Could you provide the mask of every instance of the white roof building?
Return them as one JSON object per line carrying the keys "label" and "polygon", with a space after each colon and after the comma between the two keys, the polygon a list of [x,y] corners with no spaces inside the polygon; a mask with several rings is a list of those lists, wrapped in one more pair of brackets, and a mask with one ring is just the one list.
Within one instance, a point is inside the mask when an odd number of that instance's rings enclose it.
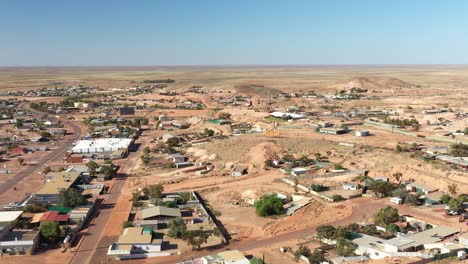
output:
{"label": "white roof building", "polygon": [[0,212],[0,223],[3,222],[11,222],[17,219],[23,212],[24,211],[2,211],[4,212]]}
{"label": "white roof building", "polygon": [[127,150],[133,141],[133,139],[125,138],[97,138],[99,139],[86,140],[82,140],[78,141],[76,145],[71,149],[71,153],[94,153],[113,152],[119,150],[125,149]]}

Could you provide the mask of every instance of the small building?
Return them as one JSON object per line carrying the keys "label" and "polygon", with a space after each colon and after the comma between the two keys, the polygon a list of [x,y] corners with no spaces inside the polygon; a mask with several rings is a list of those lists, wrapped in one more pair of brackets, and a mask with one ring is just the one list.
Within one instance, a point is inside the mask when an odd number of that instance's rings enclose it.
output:
{"label": "small building", "polygon": [[119,112],[121,116],[124,116],[135,115],[135,108],[133,107],[121,107],[120,109],[119,107]]}
{"label": "small building", "polygon": [[170,119],[171,118],[167,115],[163,114],[161,115],[159,115],[158,119],[160,122],[165,121],[169,121]]}
{"label": "small building", "polygon": [[402,199],[398,197],[391,197],[390,200],[392,203],[398,204],[398,205],[403,203],[403,199]]}
{"label": "small building", "polygon": [[356,136],[360,137],[369,136],[370,134],[368,130],[357,130],[355,133]]}
{"label": "small building", "polygon": [[173,138],[177,138],[177,137],[171,134],[164,134],[162,137],[162,139],[164,143],[169,142],[167,141]]}
{"label": "small building", "polygon": [[66,157],[66,162],[69,163],[80,163],[80,164],[84,162],[84,155],[78,154],[73,154],[71,155]]}
{"label": "small building", "polygon": [[299,176],[308,172],[310,170],[306,168],[294,168],[292,169],[291,170],[291,175],[295,176]]}
{"label": "small building", "polygon": [[250,262],[240,251],[236,250],[228,250],[230,251],[226,251],[206,256],[202,257],[201,259],[201,263],[204,264],[249,264]]}
{"label": "small building", "polygon": [[181,212],[179,208],[171,208],[163,206],[153,206],[155,207],[150,207],[142,209],[141,212],[141,218],[144,220],[156,220],[160,223],[166,223],[170,220],[179,217],[181,217]]}
{"label": "small building", "polygon": [[343,183],[343,190],[353,191],[357,190],[361,189],[360,188],[359,184],[355,183]]}
{"label": "small building", "polygon": [[39,230],[8,230],[0,239],[0,251],[5,252],[15,253],[22,254],[34,254],[38,248],[40,235],[39,234]]}
{"label": "small building", "polygon": [[57,204],[59,200],[59,193],[63,190],[67,190],[77,181],[80,176],[80,172],[51,172],[45,176],[46,181],[42,188],[34,194],[34,199],[36,203],[41,204]]}
{"label": "small building", "polygon": [[388,177],[382,176],[378,176],[374,178],[375,181],[390,182],[390,179]]}
{"label": "small building", "polygon": [[243,165],[239,165],[241,164],[237,165],[233,168],[233,169],[231,173],[231,176],[239,177],[248,173],[247,167]]}
{"label": "small building", "polygon": [[406,185],[406,190],[412,192],[417,192],[422,193],[427,195],[428,194],[434,192],[438,190],[438,188],[433,188],[429,186],[415,182],[414,182]]}
{"label": "small building", "polygon": [[61,224],[67,224],[69,219],[69,216],[66,214],[61,214],[57,211],[48,211],[44,213],[39,221],[42,223],[43,222],[57,222]]}
{"label": "small building", "polygon": [[466,233],[461,234],[458,238],[459,239],[459,243],[463,245],[468,248],[468,232]]}
{"label": "small building", "polygon": [[22,154],[27,152],[27,149],[23,147],[18,147],[16,148],[11,148],[9,151],[10,153],[15,154]]}
{"label": "small building", "polygon": [[424,201],[426,205],[430,205],[441,204],[442,202],[442,196],[446,194],[445,193],[440,191],[434,191],[436,192],[429,193],[423,196],[424,200]]}
{"label": "small building", "polygon": [[119,238],[118,241],[109,246],[107,253],[107,256],[114,257],[120,259],[145,258],[149,256],[153,256],[161,251],[162,239],[158,239],[154,238],[153,234],[153,230],[151,228],[133,227],[125,228],[122,234]]}
{"label": "small building", "polygon": [[348,130],[344,128],[330,127],[322,127],[324,128],[319,128],[319,132],[321,133],[330,134],[335,134],[335,135],[339,134],[343,134],[348,133]]}
{"label": "small building", "polygon": [[173,153],[175,154],[170,154],[169,156],[169,160],[174,163],[180,163],[185,162],[187,158],[183,155],[179,153]]}
{"label": "small building", "polygon": [[191,124],[187,122],[179,121],[175,121],[171,124],[175,127],[181,129],[185,129],[189,128]]}

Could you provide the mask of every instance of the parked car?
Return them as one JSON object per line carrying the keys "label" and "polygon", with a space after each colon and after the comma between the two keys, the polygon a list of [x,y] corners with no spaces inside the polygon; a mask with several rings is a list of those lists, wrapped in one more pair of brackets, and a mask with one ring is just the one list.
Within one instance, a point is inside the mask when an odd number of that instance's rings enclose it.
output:
{"label": "parked car", "polygon": [[455,211],[453,211],[447,210],[446,213],[446,215],[459,215],[459,213]]}

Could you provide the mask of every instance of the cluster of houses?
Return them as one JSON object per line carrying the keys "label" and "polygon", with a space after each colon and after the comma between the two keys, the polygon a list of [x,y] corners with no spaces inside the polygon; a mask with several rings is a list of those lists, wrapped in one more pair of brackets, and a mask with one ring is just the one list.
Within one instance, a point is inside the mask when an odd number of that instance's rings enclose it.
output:
{"label": "cluster of houses", "polygon": [[[400,233],[395,237],[388,239],[364,234],[360,234],[352,241],[357,247],[355,253],[371,259],[380,259],[396,257],[417,257],[425,259],[431,259],[435,258],[439,255],[461,256],[465,255],[468,247],[468,233],[458,235],[459,230],[446,226],[436,226],[422,231],[410,231],[406,233]],[[408,217],[406,222],[400,224],[406,226],[414,225],[421,226],[421,221],[412,220]],[[456,236],[459,239],[455,240]]]}
{"label": "cluster of houses", "polygon": [[[12,254],[33,254],[39,246],[40,238],[39,231],[42,224],[48,222],[57,222],[61,227],[65,226],[69,227],[71,233],[79,231],[90,216],[95,204],[95,200],[102,191],[105,185],[100,184],[89,184],[90,173],[85,165],[79,166],[75,165],[68,167],[65,171],[47,173],[44,177],[45,183],[38,191],[31,195],[27,195],[21,202],[13,203],[7,206],[9,210],[0,212],[0,252]],[[72,189],[84,197],[85,204],[72,208],[56,206],[60,203],[60,193]],[[32,206],[38,206],[46,211],[39,212],[22,210]],[[22,223],[18,228],[18,223]]]}
{"label": "cluster of houses", "polygon": [[73,86],[74,87],[51,88],[42,88],[33,90],[23,91],[20,90],[16,91],[5,91],[0,94],[0,96],[14,96],[37,97],[56,97],[77,96],[81,96],[87,94],[91,94],[96,93],[99,89],[95,87]]}
{"label": "cluster of houses", "polygon": [[210,228],[206,228],[207,224],[212,230],[217,227],[213,218],[214,217],[200,200],[198,194],[194,192],[190,192],[190,198],[186,201],[180,203],[181,193],[171,193],[165,194],[161,201],[164,203],[171,203],[178,206],[168,207],[161,205],[148,205],[141,208],[137,208],[130,226],[125,228],[117,241],[110,245],[106,256],[122,260],[127,259],[167,256],[176,253],[170,251],[168,243],[164,242],[164,237],[167,232],[169,222],[174,219],[182,219],[190,230],[193,226],[204,226],[204,231],[210,232]]}

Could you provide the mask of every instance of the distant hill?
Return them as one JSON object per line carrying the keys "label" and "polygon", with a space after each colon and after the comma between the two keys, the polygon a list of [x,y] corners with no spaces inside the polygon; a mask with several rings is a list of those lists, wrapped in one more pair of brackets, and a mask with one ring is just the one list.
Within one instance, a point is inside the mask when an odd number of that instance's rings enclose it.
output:
{"label": "distant hill", "polygon": [[356,77],[347,82],[333,85],[331,85],[331,88],[344,89],[348,90],[352,88],[358,88],[372,90],[389,89],[404,88],[408,88],[415,87],[415,85],[401,80],[397,78],[387,77]]}
{"label": "distant hill", "polygon": [[263,97],[277,96],[283,94],[283,92],[277,89],[269,87],[263,86],[265,85],[247,84],[239,84],[234,87],[238,93],[245,94],[254,94],[258,96]]}

